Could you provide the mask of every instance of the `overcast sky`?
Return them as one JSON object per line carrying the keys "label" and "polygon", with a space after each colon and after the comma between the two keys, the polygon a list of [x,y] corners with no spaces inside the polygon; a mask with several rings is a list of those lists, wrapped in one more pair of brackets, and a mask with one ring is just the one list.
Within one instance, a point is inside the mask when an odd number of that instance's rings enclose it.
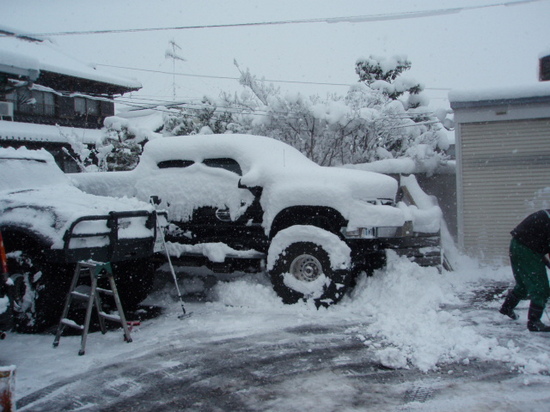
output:
{"label": "overcast sky", "polygon": [[[240,90],[236,80],[213,79],[194,76],[238,77],[239,73],[233,63],[234,59],[244,68],[265,79],[304,82],[352,84],[358,80],[353,68],[357,59],[371,55],[390,56],[403,53],[413,63],[408,75],[423,83],[428,89],[433,105],[445,104],[448,90],[530,84],[538,81],[538,58],[540,53],[550,50],[550,0],[537,0],[511,6],[500,6],[469,9],[475,7],[509,3],[515,0],[387,0],[310,0],[207,0],[203,1],[177,0],[108,0],[79,1],[69,0],[2,0],[1,24],[33,33],[219,25],[360,16],[379,16],[378,21],[330,23],[325,22],[117,33],[51,36],[66,52],[84,61],[113,66],[150,70],[142,71],[101,67],[114,73],[138,79],[144,87],[136,96],[159,99],[172,99],[173,87],[172,62],[164,56],[172,39],[182,48],[178,53],[187,60],[175,63],[176,72],[192,76],[175,76],[177,99],[200,97],[205,94],[216,97],[222,91]],[[296,83],[276,83],[282,90],[323,95],[329,91],[345,94],[347,87],[312,85]],[[380,17],[411,12],[446,10],[446,13],[430,13],[427,17],[385,20]]]}

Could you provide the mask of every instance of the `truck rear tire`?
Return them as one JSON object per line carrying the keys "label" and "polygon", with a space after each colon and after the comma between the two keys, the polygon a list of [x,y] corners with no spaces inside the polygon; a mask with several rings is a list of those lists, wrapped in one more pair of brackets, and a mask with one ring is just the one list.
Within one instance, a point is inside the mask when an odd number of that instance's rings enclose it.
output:
{"label": "truck rear tire", "polygon": [[327,307],[338,302],[345,294],[352,280],[352,276],[349,247],[335,234],[313,226],[293,226],[279,232],[273,239],[268,254],[268,270],[274,290],[282,299],[285,304],[294,304],[301,300],[313,299],[317,307],[323,306]]}
{"label": "truck rear tire", "polygon": [[69,287],[70,276],[68,273],[69,267],[47,263],[42,259],[40,251],[34,248],[29,249],[8,251],[8,265],[10,272],[10,277],[13,283],[10,293],[11,299],[11,309],[13,320],[13,327],[15,331],[23,333],[35,333],[42,332],[56,324],[59,320]]}

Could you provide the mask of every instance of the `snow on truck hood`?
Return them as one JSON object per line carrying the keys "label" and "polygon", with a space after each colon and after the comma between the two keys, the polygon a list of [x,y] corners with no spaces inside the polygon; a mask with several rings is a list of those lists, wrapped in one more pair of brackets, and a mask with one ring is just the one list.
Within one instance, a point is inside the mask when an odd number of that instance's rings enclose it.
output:
{"label": "snow on truck hood", "polygon": [[[100,215],[106,215],[112,211],[144,210],[153,211],[152,206],[133,198],[113,198],[93,195],[85,193],[73,186],[71,182],[57,166],[52,156],[44,150],[32,151],[23,148],[19,149],[8,148],[0,150],[0,176],[9,176],[9,179],[0,179],[0,225],[17,224],[43,236],[51,241],[54,248],[62,247],[62,237],[73,221],[81,216]],[[146,237],[152,235],[147,231],[137,231],[127,236]]]}

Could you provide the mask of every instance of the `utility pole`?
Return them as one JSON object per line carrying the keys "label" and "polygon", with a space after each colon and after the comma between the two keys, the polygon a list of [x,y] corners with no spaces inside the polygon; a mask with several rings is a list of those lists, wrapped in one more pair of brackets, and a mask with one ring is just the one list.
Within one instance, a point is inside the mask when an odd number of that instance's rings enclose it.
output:
{"label": "utility pole", "polygon": [[172,39],[169,43],[170,48],[166,50],[165,54],[165,58],[172,60],[173,72],[173,85],[172,83],[173,91],[173,101],[177,100],[176,99],[176,83],[175,79],[176,75],[175,68],[176,60],[183,61],[187,60],[177,53],[183,49]]}

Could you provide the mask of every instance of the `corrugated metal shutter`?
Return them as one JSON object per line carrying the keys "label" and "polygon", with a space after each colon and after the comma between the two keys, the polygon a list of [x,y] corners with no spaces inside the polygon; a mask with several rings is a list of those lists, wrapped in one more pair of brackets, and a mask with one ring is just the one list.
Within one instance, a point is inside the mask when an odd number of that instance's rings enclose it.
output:
{"label": "corrugated metal shutter", "polygon": [[477,257],[488,263],[495,261],[506,261],[511,231],[525,216],[537,210],[550,207],[550,119],[475,123],[461,124],[462,176],[462,199],[464,246],[466,253]]}

